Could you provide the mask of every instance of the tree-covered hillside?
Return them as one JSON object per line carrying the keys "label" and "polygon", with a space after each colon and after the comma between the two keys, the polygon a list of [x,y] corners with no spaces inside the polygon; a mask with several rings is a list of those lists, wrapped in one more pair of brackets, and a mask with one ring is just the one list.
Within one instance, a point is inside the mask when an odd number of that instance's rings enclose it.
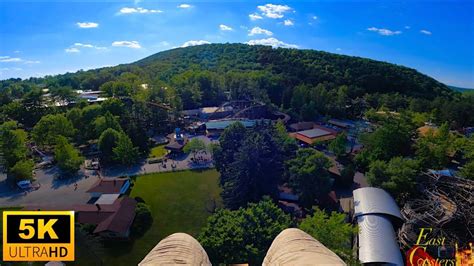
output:
{"label": "tree-covered hillside", "polygon": [[325,82],[329,82],[338,85],[351,85],[360,89],[358,93],[391,92],[397,92],[411,96],[433,98],[439,95],[445,95],[451,93],[447,86],[413,69],[388,63],[362,58],[328,53],[320,51],[291,49],[276,49],[266,46],[251,46],[243,44],[210,44],[166,51],[148,57],[133,64],[143,68],[148,72],[160,76],[165,79],[174,74],[197,67],[202,70],[207,70],[224,74],[233,71],[249,72],[256,71],[264,71],[271,75],[283,78],[282,84],[290,88],[302,84],[315,85]]}
{"label": "tree-covered hillside", "polygon": [[[472,111],[474,101],[471,96],[454,92],[445,85],[413,69],[384,62],[311,50],[286,49],[280,48],[276,49],[266,46],[251,46],[243,44],[211,44],[184,48],[179,48],[158,53],[136,62],[117,66],[41,78],[31,78],[27,80],[11,79],[0,82],[0,103],[3,105],[25,96],[38,88],[47,88],[61,99],[69,99],[71,89],[94,90],[100,89],[110,96],[132,96],[147,100],[168,104],[177,110],[222,104],[228,95],[235,99],[249,98],[272,103],[290,113],[293,117],[303,119],[312,119],[319,115],[327,115],[335,117],[353,117],[359,115],[368,108],[385,108],[397,111],[408,109],[417,112],[431,113],[431,119],[435,121],[449,121],[454,127],[462,127],[473,123],[464,113]],[[149,84],[146,92],[141,84]]]}

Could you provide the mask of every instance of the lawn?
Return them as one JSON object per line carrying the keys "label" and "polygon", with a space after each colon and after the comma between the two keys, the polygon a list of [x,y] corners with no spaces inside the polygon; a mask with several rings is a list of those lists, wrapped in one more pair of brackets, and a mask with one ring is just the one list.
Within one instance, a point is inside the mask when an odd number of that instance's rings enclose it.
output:
{"label": "lawn", "polygon": [[167,145],[158,145],[160,146],[153,147],[150,151],[149,158],[158,158],[162,157],[167,154],[167,150],[164,147]]}
{"label": "lawn", "polygon": [[176,232],[184,232],[196,236],[210,214],[208,210],[212,202],[216,201],[219,206],[221,205],[221,200],[219,195],[220,191],[218,184],[218,172],[214,170],[208,170],[204,171],[186,171],[163,173],[150,174],[137,177],[130,195],[132,197],[141,197],[150,206],[152,214],[154,218],[153,224],[149,230],[141,238],[128,242],[116,242],[107,244],[102,257],[105,265],[137,265],[145,256],[160,240],[169,235]]}

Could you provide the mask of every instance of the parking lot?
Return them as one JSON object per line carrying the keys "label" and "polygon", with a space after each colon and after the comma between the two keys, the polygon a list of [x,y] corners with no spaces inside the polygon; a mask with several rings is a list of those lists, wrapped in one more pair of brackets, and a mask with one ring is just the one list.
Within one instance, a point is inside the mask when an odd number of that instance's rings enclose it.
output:
{"label": "parking lot", "polygon": [[36,182],[40,185],[39,189],[30,191],[25,191],[7,182],[5,174],[0,174],[0,207],[7,207],[31,205],[41,205],[58,206],[85,203],[89,200],[90,196],[86,191],[97,181],[98,177],[89,171],[81,170],[78,175],[67,179],[57,179],[53,178],[59,173],[56,167],[46,169],[40,169],[36,170]]}

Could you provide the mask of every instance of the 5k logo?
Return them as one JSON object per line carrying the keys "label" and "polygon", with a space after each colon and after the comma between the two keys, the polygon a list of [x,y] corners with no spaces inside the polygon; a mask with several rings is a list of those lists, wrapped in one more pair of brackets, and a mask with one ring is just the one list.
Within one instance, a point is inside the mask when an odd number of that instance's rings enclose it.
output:
{"label": "5k logo", "polygon": [[74,211],[5,211],[3,214],[3,261],[69,261],[74,260]]}

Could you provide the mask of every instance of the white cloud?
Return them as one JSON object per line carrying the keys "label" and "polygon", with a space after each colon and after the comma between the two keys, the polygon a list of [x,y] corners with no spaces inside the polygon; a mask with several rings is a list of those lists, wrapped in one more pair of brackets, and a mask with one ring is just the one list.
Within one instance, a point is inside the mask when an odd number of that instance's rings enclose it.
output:
{"label": "white cloud", "polygon": [[94,46],[90,44],[75,43],[74,42],[74,46],[88,48],[93,48]]}
{"label": "white cloud", "polygon": [[275,19],[279,18],[283,18],[285,13],[291,10],[291,7],[284,5],[267,4],[263,6],[257,6],[257,7],[262,13],[262,15],[266,16],[266,17]]}
{"label": "white cloud", "polygon": [[209,41],[201,40],[192,40],[188,41],[182,44],[181,47],[195,46],[197,45],[210,44],[210,42]]}
{"label": "white cloud", "polygon": [[151,13],[159,13],[163,12],[163,11],[155,9],[147,9],[139,7],[136,8],[132,7],[123,7],[125,8],[121,8],[119,12],[121,14],[129,14],[138,13],[142,14]]}
{"label": "white cloud", "polygon": [[255,27],[250,30],[249,29],[249,34],[247,35],[252,36],[262,34],[269,36],[271,36],[274,34],[270,31],[265,29],[263,29],[259,27]]}
{"label": "white cloud", "polygon": [[284,21],[284,25],[287,26],[293,26],[294,24],[292,20],[288,19]]}
{"label": "white cloud", "polygon": [[15,62],[21,62],[24,61],[20,58],[13,58],[9,56],[0,56],[0,62],[4,63]]}
{"label": "white cloud", "polygon": [[427,30],[420,30],[420,33],[427,35],[432,35],[432,32],[431,32]]}
{"label": "white cloud", "polygon": [[65,52],[70,53],[78,53],[81,51],[77,48],[73,47],[71,48],[67,48],[66,47]]}
{"label": "white cloud", "polygon": [[319,18],[317,16],[313,16],[312,18],[313,20],[317,20]]}
{"label": "white cloud", "polygon": [[106,47],[96,46],[91,44],[75,43],[74,43],[73,47],[74,45],[77,49],[78,47],[81,48],[93,48],[99,50],[103,50],[107,49]]}
{"label": "white cloud", "polygon": [[298,48],[298,45],[290,44],[288,44],[284,42],[272,37],[272,38],[263,39],[255,40],[251,40],[247,42],[246,43],[246,44],[251,45],[263,45],[275,47],[292,48]]}
{"label": "white cloud", "polygon": [[262,19],[264,18],[256,13],[252,13],[254,14],[249,14],[249,18],[254,21],[257,20]]}
{"label": "white cloud", "polygon": [[337,51],[341,51],[343,49],[339,48],[334,49]]}
{"label": "white cloud", "polygon": [[231,31],[234,29],[229,26],[222,24],[220,25],[219,26],[220,30],[223,31]]}
{"label": "white cloud", "polygon": [[158,44],[161,46],[169,46],[170,44],[170,43],[166,41],[162,41]]}
{"label": "white cloud", "polygon": [[[21,58],[16,57],[4,56],[0,56],[0,63],[9,63],[13,62],[18,63],[20,62],[24,64],[39,64],[40,62],[41,61],[33,60],[25,60]],[[12,68],[10,69],[14,69],[16,68]]]}
{"label": "white cloud", "polygon": [[412,26],[406,26],[403,28],[408,29],[412,28],[410,27]]}
{"label": "white cloud", "polygon": [[126,47],[136,49],[142,48],[141,47],[138,41],[114,41],[112,44],[112,46],[119,47]]}
{"label": "white cloud", "polygon": [[192,7],[192,5],[188,4],[181,4],[177,6],[178,8],[187,9]]}
{"label": "white cloud", "polygon": [[100,25],[98,23],[92,22],[77,22],[76,25],[80,28],[96,28]]}
{"label": "white cloud", "polygon": [[371,27],[367,29],[367,30],[371,31],[376,32],[381,35],[385,36],[389,36],[401,34],[403,32],[399,31],[394,31],[387,29],[381,28]]}

